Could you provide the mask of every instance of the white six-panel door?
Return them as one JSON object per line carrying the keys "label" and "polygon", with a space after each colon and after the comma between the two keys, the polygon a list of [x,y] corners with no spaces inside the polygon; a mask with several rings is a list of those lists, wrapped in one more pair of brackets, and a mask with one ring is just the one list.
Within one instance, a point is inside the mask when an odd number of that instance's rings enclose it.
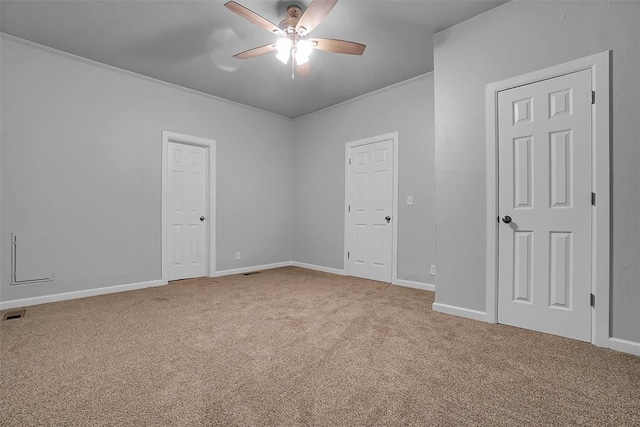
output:
{"label": "white six-panel door", "polygon": [[393,140],[388,140],[352,147],[349,151],[350,164],[348,170],[348,200],[347,229],[349,275],[391,283],[392,279],[392,231],[393,175]]}
{"label": "white six-panel door", "polygon": [[168,274],[171,280],[205,276],[206,272],[205,253],[206,243],[205,239],[206,187],[206,149],[202,147],[170,142],[168,149],[168,163],[169,169],[168,192],[169,205],[168,214],[168,245],[169,251]]}
{"label": "white six-panel door", "polygon": [[499,209],[500,215],[499,238],[498,322],[586,341],[590,341],[591,245],[591,166],[592,162],[591,123],[591,70],[586,70],[500,92],[498,96],[499,158]]}

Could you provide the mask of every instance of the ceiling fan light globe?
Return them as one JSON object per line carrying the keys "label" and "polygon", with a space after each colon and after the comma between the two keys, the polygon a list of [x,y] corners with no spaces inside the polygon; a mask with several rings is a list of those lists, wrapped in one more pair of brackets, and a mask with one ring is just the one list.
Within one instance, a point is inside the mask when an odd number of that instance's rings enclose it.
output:
{"label": "ceiling fan light globe", "polygon": [[304,39],[300,40],[297,41],[296,48],[297,54],[302,55],[308,58],[310,55],[313,49],[313,44],[310,40]]}
{"label": "ceiling fan light globe", "polygon": [[278,53],[287,52],[287,53],[291,50],[292,44],[292,40],[287,37],[283,37],[278,40],[276,44],[276,47],[278,51]]}
{"label": "ceiling fan light globe", "polygon": [[300,53],[301,52],[297,52],[295,57],[297,66],[300,66],[309,62],[309,57]]}
{"label": "ceiling fan light globe", "polygon": [[277,41],[276,46],[278,52],[276,56],[279,60],[285,64],[287,64],[289,60],[292,45],[292,41],[288,38],[282,38]]}
{"label": "ceiling fan light globe", "polygon": [[282,62],[283,64],[287,64],[289,60],[290,54],[290,52],[288,51],[280,51],[276,54],[276,58]]}

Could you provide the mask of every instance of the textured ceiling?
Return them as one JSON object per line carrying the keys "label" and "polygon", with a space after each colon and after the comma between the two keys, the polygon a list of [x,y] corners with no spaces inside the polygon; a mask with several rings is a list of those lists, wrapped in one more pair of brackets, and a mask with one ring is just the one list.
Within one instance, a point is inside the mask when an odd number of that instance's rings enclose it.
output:
{"label": "textured ceiling", "polygon": [[[17,1],[1,0],[0,5],[0,31],[18,37],[110,65],[285,116],[294,118],[433,70],[432,34],[499,5],[505,1],[463,1],[341,0],[322,23],[312,32],[311,36],[350,40],[366,44],[367,48],[362,57],[314,51],[311,57],[312,76],[291,81],[290,68],[278,61],[273,54],[246,60],[237,60],[231,55],[251,48],[273,42],[276,37],[224,8],[225,0],[193,1],[50,0],[46,1],[24,0]],[[287,6],[291,4],[308,5],[311,1],[237,1],[277,24],[284,17]]]}

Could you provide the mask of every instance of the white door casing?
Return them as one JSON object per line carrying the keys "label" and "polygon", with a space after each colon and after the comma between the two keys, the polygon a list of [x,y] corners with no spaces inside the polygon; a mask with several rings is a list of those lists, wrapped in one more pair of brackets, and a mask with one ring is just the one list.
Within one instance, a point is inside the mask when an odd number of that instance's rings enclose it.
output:
{"label": "white door casing", "polygon": [[505,224],[500,220],[498,173],[498,96],[503,91],[585,70],[591,70],[591,88],[593,95],[593,102],[591,106],[591,190],[595,195],[595,205],[591,207],[591,293],[595,296],[594,305],[591,309],[591,343],[603,347],[610,346],[610,267],[610,107],[611,103],[610,84],[611,50],[599,53],[490,84],[486,88],[487,215],[486,219],[487,229],[486,319],[487,322],[494,323],[498,322],[498,307],[499,245],[499,230],[504,230]]}
{"label": "white door casing", "polygon": [[395,282],[395,266],[397,261],[396,236],[397,231],[397,212],[394,208],[396,204],[394,164],[396,160],[397,133],[353,142],[346,145],[346,157],[345,256],[345,271],[350,275],[391,283]]}
{"label": "white door casing", "polygon": [[208,139],[164,131],[163,136],[162,191],[163,206],[162,215],[162,279],[167,281],[194,277],[211,276],[215,271],[215,174],[213,169],[215,165],[215,141]]}
{"label": "white door casing", "polygon": [[591,279],[591,69],[578,72],[503,91],[498,94],[499,170],[499,210],[502,221],[499,230],[498,322],[585,341],[591,338],[590,307]]}

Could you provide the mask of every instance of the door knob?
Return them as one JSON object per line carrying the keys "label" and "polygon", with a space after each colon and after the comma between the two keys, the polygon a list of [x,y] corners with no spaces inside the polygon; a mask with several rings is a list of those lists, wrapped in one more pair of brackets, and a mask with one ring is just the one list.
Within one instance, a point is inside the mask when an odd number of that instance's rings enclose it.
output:
{"label": "door knob", "polygon": [[205,220],[205,217],[204,216],[200,216],[200,220],[203,221]]}
{"label": "door knob", "polygon": [[511,222],[512,220],[513,219],[509,216],[504,216],[506,217],[502,218],[502,221],[507,224]]}
{"label": "door knob", "polygon": [[391,219],[391,218],[390,216],[386,216],[385,219],[387,223],[389,223]]}

